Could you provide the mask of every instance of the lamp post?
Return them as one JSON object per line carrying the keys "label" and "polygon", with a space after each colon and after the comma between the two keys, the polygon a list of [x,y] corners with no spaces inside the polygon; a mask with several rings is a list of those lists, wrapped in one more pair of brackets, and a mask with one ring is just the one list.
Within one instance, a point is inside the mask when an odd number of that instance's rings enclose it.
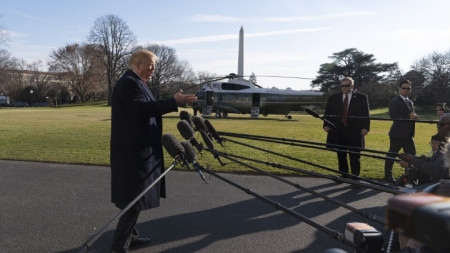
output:
{"label": "lamp post", "polygon": [[33,95],[34,91],[31,89],[30,88],[30,93],[31,101],[30,108],[32,106],[33,102]]}

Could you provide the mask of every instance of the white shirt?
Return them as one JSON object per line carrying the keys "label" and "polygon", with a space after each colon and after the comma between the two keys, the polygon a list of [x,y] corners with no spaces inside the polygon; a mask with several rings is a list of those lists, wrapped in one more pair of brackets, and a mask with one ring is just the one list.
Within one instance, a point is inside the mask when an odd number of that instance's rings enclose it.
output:
{"label": "white shirt", "polygon": [[[350,103],[350,102],[352,95],[353,92],[352,91],[347,94],[348,96],[348,104],[347,107]],[[346,94],[344,93],[343,92],[342,101],[346,100],[345,99]]]}

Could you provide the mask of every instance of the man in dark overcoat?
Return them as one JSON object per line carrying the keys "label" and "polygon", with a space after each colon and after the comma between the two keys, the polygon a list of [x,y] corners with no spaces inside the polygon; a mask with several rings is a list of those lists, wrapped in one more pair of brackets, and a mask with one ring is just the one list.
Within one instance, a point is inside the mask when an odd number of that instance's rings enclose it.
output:
{"label": "man in dark overcoat", "polygon": [[[153,53],[144,49],[136,51],[129,59],[129,69],[120,77],[115,86],[112,93],[111,144],[110,156],[111,162],[111,200],[118,208],[123,209],[145,189],[155,181],[164,171],[163,156],[163,150],[161,141],[162,133],[162,114],[178,111],[177,105],[195,101],[195,95],[183,95],[181,90],[172,98],[161,100],[156,100],[146,85],[146,81],[151,79],[154,72],[157,58]],[[160,197],[165,197],[165,182],[164,177],[132,207],[121,216],[115,231],[111,252],[127,252],[130,247],[150,242],[149,238],[140,237],[135,227],[140,211],[160,206]]]}
{"label": "man in dark overcoat", "polygon": [[[413,102],[408,97],[411,92],[412,84],[409,80],[401,80],[399,83],[399,94],[390,101],[389,108],[389,114],[391,119],[405,119],[411,121],[396,121],[394,120],[389,132],[390,143],[389,152],[398,153],[402,147],[404,152],[412,155],[416,155],[416,150],[414,140],[415,128],[415,124],[414,120],[418,119],[418,115],[415,112]],[[385,180],[389,182],[395,182],[395,181],[392,175],[393,160],[385,160]],[[395,156],[389,155],[390,158]]]}
{"label": "man in dark overcoat", "polygon": [[[331,95],[328,100],[325,111],[324,116],[327,120],[334,124],[335,128],[333,129],[332,125],[324,121],[323,128],[327,133],[327,144],[340,145],[350,147],[364,148],[364,137],[370,130],[369,109],[369,105],[367,95],[355,91],[353,78],[345,77],[341,82],[341,92]],[[339,147],[339,149],[347,150],[358,153],[349,154],[351,171],[352,175],[360,176],[360,155],[358,149],[346,148]],[[337,152],[339,171],[349,173],[349,166],[347,160],[347,152]],[[355,116],[364,118],[346,118],[343,116]],[[334,115],[339,117],[327,117],[327,115]],[[347,177],[347,174],[342,174],[342,177]]]}

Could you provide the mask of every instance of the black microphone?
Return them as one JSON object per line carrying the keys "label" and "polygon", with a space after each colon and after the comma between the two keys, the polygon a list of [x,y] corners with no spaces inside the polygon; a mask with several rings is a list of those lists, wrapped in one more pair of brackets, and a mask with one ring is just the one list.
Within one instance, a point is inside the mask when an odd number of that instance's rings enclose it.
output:
{"label": "black microphone", "polygon": [[190,169],[192,169],[188,162],[186,160],[184,156],[185,152],[184,148],[179,141],[174,135],[170,134],[164,134],[162,137],[161,141],[163,145],[169,154],[174,158],[182,161],[184,165],[185,165]]}
{"label": "black microphone", "polygon": [[162,144],[166,150],[171,156],[172,157],[178,159],[178,157],[184,156],[184,152],[185,152],[183,147],[176,137],[174,135],[170,134],[164,134],[161,139],[162,143]]}
{"label": "black microphone", "polygon": [[214,144],[213,143],[206,132],[202,130],[200,130],[201,135],[204,142],[208,148],[208,149],[214,156],[214,158],[218,159],[219,163],[223,166],[226,165],[226,164],[222,162],[217,152],[214,148]]}
{"label": "black microphone", "polygon": [[196,147],[199,153],[201,153],[203,149],[203,148],[202,144],[198,143],[194,136],[194,131],[193,129],[188,122],[189,121],[184,120],[180,120],[177,124],[177,127],[181,135],[185,140],[189,140],[190,141],[192,145]]}
{"label": "black microphone", "polygon": [[198,116],[194,116],[192,119],[193,123],[195,127],[195,130],[198,131],[202,130],[206,132],[206,133],[210,133],[209,132],[205,124],[205,120],[201,117]]}
{"label": "black microphone", "polygon": [[212,125],[208,120],[205,120],[204,123],[214,139],[223,147],[224,147],[223,143],[222,142],[223,140],[219,135],[215,129]]}
{"label": "black microphone", "polygon": [[185,151],[185,157],[187,161],[187,162],[191,163],[194,167],[205,183],[207,183],[207,182],[200,169],[194,164],[196,163],[195,161],[197,158],[197,154],[194,149],[190,142],[189,142],[185,140],[181,142],[181,144],[183,147]]}
{"label": "black microphone", "polygon": [[191,126],[192,128],[193,126],[192,117],[190,113],[186,111],[184,111],[184,110],[180,112],[180,116],[179,114],[181,120],[186,120]]}
{"label": "black microphone", "polygon": [[305,108],[305,111],[309,114],[316,118],[318,118],[322,120],[328,124],[329,124],[332,129],[335,129],[336,127],[333,123],[323,117],[320,116],[315,112],[307,108]]}

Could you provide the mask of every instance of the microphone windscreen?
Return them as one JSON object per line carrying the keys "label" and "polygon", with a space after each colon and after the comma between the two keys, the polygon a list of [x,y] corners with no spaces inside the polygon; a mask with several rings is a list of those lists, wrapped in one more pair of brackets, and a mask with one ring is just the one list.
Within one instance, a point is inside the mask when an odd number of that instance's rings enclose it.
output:
{"label": "microphone windscreen", "polygon": [[200,131],[198,130],[202,130],[206,132],[208,131],[208,130],[204,122],[206,121],[202,118],[203,117],[195,116],[192,119],[195,127],[196,129],[196,130]]}
{"label": "microphone windscreen", "polygon": [[208,120],[205,120],[204,123],[214,139],[217,141],[221,140],[219,135],[215,129],[212,125]]}
{"label": "microphone windscreen", "polygon": [[316,118],[317,118],[321,117],[315,112],[307,108],[305,108],[305,111],[309,114]]}
{"label": "microphone windscreen", "polygon": [[191,118],[192,117],[190,113],[186,111],[184,111],[184,110],[180,112],[180,116],[179,114],[181,120],[185,120],[192,126],[193,126]]}
{"label": "microphone windscreen", "polygon": [[181,142],[181,144],[183,147],[185,151],[184,158],[190,163],[194,162],[197,158],[197,154],[192,145],[189,141],[185,140]]}
{"label": "microphone windscreen", "polygon": [[201,135],[203,140],[205,144],[208,148],[209,150],[210,148],[210,151],[214,150],[214,146],[211,140],[206,132],[202,130],[200,130]]}
{"label": "microphone windscreen", "polygon": [[190,124],[185,120],[181,120],[177,123],[177,127],[181,135],[184,139],[188,140],[194,137],[194,131]]}
{"label": "microphone windscreen", "polygon": [[171,134],[164,134],[161,140],[164,147],[170,155],[174,158],[179,155],[184,154],[184,148],[175,136]]}

